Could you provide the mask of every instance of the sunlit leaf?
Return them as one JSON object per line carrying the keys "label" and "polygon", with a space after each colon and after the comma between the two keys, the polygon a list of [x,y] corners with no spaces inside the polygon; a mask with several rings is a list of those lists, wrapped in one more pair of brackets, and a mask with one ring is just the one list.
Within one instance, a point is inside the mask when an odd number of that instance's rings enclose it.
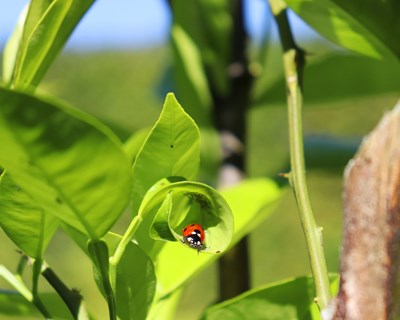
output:
{"label": "sunlit leaf", "polygon": [[0,177],[0,226],[14,243],[26,254],[35,258],[40,258],[58,227],[58,219],[51,215],[46,213],[41,207],[35,204],[31,197],[27,194],[17,185],[13,182],[9,175],[4,172]]}
{"label": "sunlit leaf", "polygon": [[[229,0],[189,2],[183,0],[176,0],[172,4],[174,23],[173,27],[173,43],[176,48],[181,48],[184,50],[176,51],[180,59],[190,68],[187,62],[193,61],[196,72],[206,72],[208,83],[212,83],[213,87],[220,96],[225,96],[230,88],[229,75],[227,71],[231,63],[232,37],[234,26],[231,10],[231,4]],[[203,89],[207,89],[199,78],[192,78],[193,83],[191,84],[200,95],[202,99],[208,99],[209,93]],[[183,84],[182,89],[187,86],[181,81],[188,76],[183,73],[178,73],[178,84]],[[189,104],[186,93],[179,88],[179,93],[184,101]],[[191,43],[190,49],[184,49],[183,43]],[[196,57],[191,57],[189,53],[194,53]],[[174,32],[180,29],[179,36]],[[185,69],[192,75],[192,70]],[[207,108],[207,105],[201,105],[202,108]],[[202,66],[197,63],[201,60]],[[197,27],[201,24],[202,28]]]}
{"label": "sunlit leaf", "polygon": [[17,24],[12,34],[8,40],[3,53],[3,68],[2,72],[3,80],[6,84],[10,84],[13,74],[16,61],[21,38],[26,17],[28,9],[28,5],[26,5],[23,10],[20,14]]}
{"label": "sunlit leaf", "polygon": [[[398,76],[400,72],[400,64],[389,60],[385,60],[381,61],[367,57],[344,54],[330,54],[318,59],[312,60],[306,65],[304,87],[304,93],[305,107],[325,105],[345,102],[350,100],[365,99],[381,96],[385,94],[399,94],[400,82]],[[286,106],[285,85],[285,78],[281,76],[271,83],[269,87],[260,92],[253,102],[255,107],[272,106]],[[325,76],[321,80],[321,75]]]}
{"label": "sunlit leaf", "polygon": [[124,143],[123,147],[125,151],[129,156],[133,164],[135,160],[135,159],[147,137],[150,131],[150,128],[144,128],[142,129],[137,131],[128,138]]}
{"label": "sunlit leaf", "polygon": [[345,48],[361,54],[376,58],[390,57],[393,53],[398,59],[400,56],[400,44],[398,40],[398,35],[400,28],[400,20],[397,13],[400,12],[400,3],[396,0],[381,1],[367,0],[285,0],[288,4],[301,18],[322,35],[333,42]]}
{"label": "sunlit leaf", "polygon": [[67,224],[81,231],[91,238],[96,239],[106,233],[125,208],[129,199],[130,189],[130,175],[129,160],[121,149],[115,136],[100,123],[88,116],[68,106],[49,102],[24,94],[0,89],[0,162],[8,171],[17,185],[28,194],[47,213],[54,215]]}
{"label": "sunlit leaf", "polygon": [[183,101],[187,103],[191,115],[199,125],[209,124],[209,110],[212,103],[212,99],[203,64],[201,54],[201,50],[188,35],[179,25],[174,25],[171,33],[172,47],[176,58],[174,60],[174,69],[179,95]]}
{"label": "sunlit leaf", "polygon": [[[0,315],[12,317],[16,319],[42,319],[43,317],[32,303],[28,301],[16,291],[0,290]],[[46,308],[55,319],[59,319],[70,320],[74,319],[70,311],[66,306],[65,303],[57,293],[46,292],[39,295]],[[81,320],[85,318],[77,318]]]}
{"label": "sunlit leaf", "polygon": [[[134,242],[129,242],[117,267],[116,280],[116,303],[118,316],[122,319],[145,319],[152,303],[155,292],[156,284],[156,280],[153,263],[147,255]],[[114,254],[117,245],[122,237],[109,232],[105,238],[111,254]]]}
{"label": "sunlit leaf", "polygon": [[173,176],[181,176],[189,180],[193,180],[197,176],[200,158],[200,142],[199,131],[195,123],[184,111],[175,98],[173,94],[168,94],[165,101],[163,110],[158,120],[150,133],[136,158],[133,168],[133,182],[132,205],[133,215],[136,215],[141,201],[148,189],[158,181],[166,177]]}
{"label": "sunlit leaf", "polygon": [[[227,301],[210,307],[205,312],[201,319],[203,320],[224,319],[228,320],[239,319],[257,319],[280,320],[294,319],[303,320],[310,319],[321,320],[320,312],[314,312],[317,308],[314,301],[315,295],[313,280],[311,277],[299,277],[266,286],[262,288],[256,288]],[[336,277],[332,276],[331,281],[336,282]]]}
{"label": "sunlit leaf", "polygon": [[38,84],[49,66],[66,42],[74,29],[82,17],[91,6],[94,0],[32,0],[27,15],[19,47],[18,55],[15,64],[14,73],[12,83],[13,87],[24,89]]}
{"label": "sunlit leaf", "polygon": [[148,319],[151,320],[172,320],[176,319],[175,311],[179,304],[183,291],[183,289],[177,289],[168,296],[168,299],[159,299],[155,298],[156,302],[152,305]]}

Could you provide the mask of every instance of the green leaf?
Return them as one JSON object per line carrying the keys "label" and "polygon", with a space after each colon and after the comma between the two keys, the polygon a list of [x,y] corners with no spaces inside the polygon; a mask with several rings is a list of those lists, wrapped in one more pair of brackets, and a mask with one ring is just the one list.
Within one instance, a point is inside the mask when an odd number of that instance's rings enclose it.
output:
{"label": "green leaf", "polygon": [[174,291],[169,295],[167,299],[159,299],[155,298],[156,302],[152,306],[148,318],[150,320],[173,320],[177,318],[175,313],[180,301],[180,299],[184,290],[185,289],[181,288]]}
{"label": "green leaf", "polygon": [[282,196],[286,190],[285,188],[279,188],[276,182],[265,178],[255,178],[246,180],[245,180],[236,186],[221,191],[221,194],[226,200],[232,209],[235,223],[235,228],[233,238],[233,243],[235,243],[257,226],[269,215],[278,204]]}
{"label": "green leaf", "polygon": [[299,277],[252,290],[220,304],[215,305],[207,309],[201,319],[203,320],[224,319],[228,320],[233,319],[266,319],[273,320],[302,319],[320,319],[319,312],[316,313],[311,310],[316,307],[314,301],[315,295],[313,281],[311,277]]}
{"label": "green leaf", "polygon": [[91,117],[64,105],[52,103],[27,95],[0,88],[0,139],[1,143],[0,163],[10,174],[17,185],[32,197],[36,204],[41,206],[45,212],[54,215],[67,224],[86,234],[90,239],[97,239],[107,232],[126,206],[129,199],[130,187],[130,167],[128,158],[122,151],[116,138],[108,129]]}
{"label": "green leaf", "polygon": [[[154,221],[158,227],[153,227],[153,234],[157,234],[159,238],[170,240],[170,233],[177,241],[184,242],[180,232],[187,224],[197,223],[201,224],[205,231],[206,235],[205,243],[206,247],[200,252],[213,253],[220,253],[226,250],[230,243],[232,238],[233,228],[233,219],[231,209],[223,197],[214,189],[204,184],[190,181],[177,182],[167,185],[154,194],[145,197],[139,210],[139,215],[144,218],[153,208],[162,203],[166,210],[159,211],[160,218],[156,216]],[[182,215],[181,211],[176,212],[172,211],[172,196],[186,196],[190,201],[191,209],[186,216]],[[165,228],[165,222],[169,223]],[[168,227],[170,232],[164,229]],[[164,224],[160,223],[164,220]],[[166,217],[169,220],[165,221]]]}
{"label": "green leaf", "polygon": [[[305,89],[304,94],[305,106],[320,106],[321,104],[336,103],[342,103],[349,100],[362,99],[368,99],[372,97],[378,97],[385,94],[394,94],[398,95],[400,84],[398,76],[400,72],[400,65],[396,62],[385,60],[378,60],[367,57],[341,54],[330,54],[318,59],[311,60],[307,65],[305,71]],[[253,107],[272,106],[286,106],[285,87],[285,78],[282,76],[277,79],[265,90],[265,88],[253,102]],[[321,82],[321,75],[324,75],[324,80]]]}
{"label": "green leaf", "polygon": [[156,240],[163,240],[174,241],[179,240],[179,238],[173,229],[170,229],[169,219],[172,209],[172,192],[169,192],[166,197],[159,209],[153,221],[150,232],[151,237]]}
{"label": "green leaf", "polygon": [[39,206],[35,204],[31,197],[22,190],[19,186],[15,184],[7,173],[4,171],[0,178],[0,226],[14,243],[27,255],[38,259],[42,256],[49,242],[53,236],[58,226],[58,220],[53,216],[48,214]]}
{"label": "green leaf", "polygon": [[[232,211],[235,221],[232,246],[242,237],[256,227],[258,222],[270,215],[273,211],[283,193],[276,183],[271,180],[265,179],[246,180],[236,187],[221,191],[221,193],[228,203]],[[220,255],[202,254],[198,255],[195,250],[188,250],[185,246],[170,242],[166,242],[154,259],[158,284],[158,299],[164,298],[191,279],[203,269],[217,259]],[[185,263],[177,263],[177,261],[182,261]]]}
{"label": "green leaf", "polygon": [[400,3],[396,0],[381,1],[367,0],[286,0],[287,4],[307,23],[323,36],[342,47],[361,54],[376,58],[390,57],[394,55],[398,58],[400,57],[400,43],[398,40],[398,36],[400,29],[400,20],[398,14],[400,11]]}
{"label": "green leaf", "polygon": [[0,314],[4,315],[13,316],[20,316],[40,318],[40,314],[32,303],[27,300],[21,295],[16,291],[0,290]]}
{"label": "green leaf", "polygon": [[110,268],[109,263],[109,255],[108,248],[107,244],[103,241],[94,240],[96,241],[88,241],[88,252],[93,264],[93,269],[95,280],[99,288],[106,300],[108,304],[110,319],[112,320],[116,319],[116,308],[115,301],[116,303],[115,293],[113,292],[109,277],[109,272]]}
{"label": "green leaf", "polygon": [[4,50],[3,57],[3,68],[2,72],[3,80],[8,86],[11,82],[12,78],[17,57],[18,51],[27,14],[29,5],[26,5],[20,14],[17,24],[11,36],[8,40]]}
{"label": "green leaf", "polygon": [[[120,319],[146,319],[146,318],[154,297],[156,285],[156,279],[153,264],[151,260],[143,251],[139,246],[132,242],[129,242],[117,267],[116,280],[116,299],[117,313]],[[120,236],[112,233],[108,233],[105,238],[110,251],[113,255],[121,238]]]}
{"label": "green leaf", "polygon": [[[205,69],[208,80],[208,84],[212,83],[213,88],[220,96],[224,96],[228,93],[230,84],[229,80],[228,68],[231,63],[232,37],[234,25],[231,10],[232,3],[228,0],[211,0],[196,2],[188,2],[184,0],[177,0],[172,3],[174,22],[173,28],[173,41],[175,46],[184,50],[179,51],[180,56],[186,63],[190,61],[198,61],[199,57],[190,58],[189,51],[184,48],[185,44],[192,43],[190,51],[201,57],[202,67],[195,64],[195,68],[200,71]],[[204,84],[199,82],[192,84],[199,89],[200,84],[205,89]],[[200,97],[207,98],[207,91],[201,90],[201,92],[205,94]],[[187,76],[179,72],[177,77],[182,77],[181,80]],[[174,34],[176,30],[181,30],[178,36]],[[185,96],[185,92],[180,90],[179,94]],[[206,105],[201,105],[202,108],[209,107]],[[197,27],[201,24],[202,28]],[[191,78],[191,80],[200,80]]]}
{"label": "green leaf", "polygon": [[153,264],[146,254],[136,245],[131,241],[126,248],[120,262],[117,267],[117,282],[116,284],[117,312],[120,319],[145,319],[152,303],[156,286],[156,281]]}
{"label": "green leaf", "polygon": [[172,27],[171,36],[172,47],[175,56],[174,63],[174,72],[179,94],[183,102],[189,106],[189,112],[199,125],[208,125],[210,121],[209,110],[212,104],[212,99],[207,78],[205,72],[201,55],[201,50],[185,31],[182,27],[176,24]]}
{"label": "green leaf", "polygon": [[82,17],[91,6],[94,0],[32,0],[27,15],[15,65],[12,83],[16,88],[24,89],[38,84],[49,66],[68,39],[74,29]]}
{"label": "green leaf", "polygon": [[[22,319],[40,319],[44,317],[39,313],[34,305],[17,292],[11,291],[0,290],[0,314],[3,315],[17,317],[25,317]],[[73,318],[70,312],[66,307],[64,302],[63,302],[58,294],[54,293],[43,293],[39,295],[41,299],[52,316],[56,319],[73,319]]]}
{"label": "green leaf", "polygon": [[129,156],[133,164],[141,148],[150,132],[150,128],[144,128],[137,131],[133,134],[124,142],[123,147],[125,151]]}
{"label": "green leaf", "polygon": [[200,158],[200,143],[199,130],[194,122],[184,111],[177,101],[172,93],[167,95],[161,115],[150,133],[136,158],[133,168],[133,180],[132,205],[133,215],[136,215],[141,201],[148,189],[161,179],[171,176],[180,176],[184,177],[188,180],[192,180],[196,177],[199,165]]}

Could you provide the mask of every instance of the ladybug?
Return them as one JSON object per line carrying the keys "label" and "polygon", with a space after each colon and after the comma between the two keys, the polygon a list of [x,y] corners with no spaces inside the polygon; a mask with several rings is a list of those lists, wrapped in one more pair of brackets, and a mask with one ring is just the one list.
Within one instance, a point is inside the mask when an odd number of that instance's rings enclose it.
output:
{"label": "ladybug", "polygon": [[200,224],[195,223],[193,224],[187,225],[182,231],[183,238],[182,242],[186,244],[190,247],[197,250],[199,252],[205,249],[206,248],[205,243],[205,234],[204,230]]}

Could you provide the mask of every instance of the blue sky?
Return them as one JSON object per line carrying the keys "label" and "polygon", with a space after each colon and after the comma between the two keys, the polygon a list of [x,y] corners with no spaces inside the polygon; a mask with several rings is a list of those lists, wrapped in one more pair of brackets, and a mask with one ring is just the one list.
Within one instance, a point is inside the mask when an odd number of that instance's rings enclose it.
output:
{"label": "blue sky", "polygon": [[[97,0],[78,26],[67,44],[66,50],[88,50],[142,48],[158,46],[167,42],[171,17],[165,0]],[[16,23],[19,13],[28,1],[24,0],[1,0],[0,5],[0,48],[3,48]],[[248,0],[246,9],[247,15],[247,29],[254,38],[260,38],[269,22],[269,15],[265,0]],[[311,30],[292,14],[291,16],[297,36],[304,38],[316,36]]]}

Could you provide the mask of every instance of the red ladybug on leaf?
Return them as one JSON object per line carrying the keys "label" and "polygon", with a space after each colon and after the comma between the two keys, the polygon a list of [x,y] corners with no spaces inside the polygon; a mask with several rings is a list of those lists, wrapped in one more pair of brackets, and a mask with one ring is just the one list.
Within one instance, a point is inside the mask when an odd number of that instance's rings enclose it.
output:
{"label": "red ladybug on leaf", "polygon": [[200,224],[195,223],[193,224],[187,225],[182,231],[183,239],[183,243],[187,244],[190,247],[197,250],[199,252],[205,249],[206,248],[205,243],[205,234],[204,230]]}

